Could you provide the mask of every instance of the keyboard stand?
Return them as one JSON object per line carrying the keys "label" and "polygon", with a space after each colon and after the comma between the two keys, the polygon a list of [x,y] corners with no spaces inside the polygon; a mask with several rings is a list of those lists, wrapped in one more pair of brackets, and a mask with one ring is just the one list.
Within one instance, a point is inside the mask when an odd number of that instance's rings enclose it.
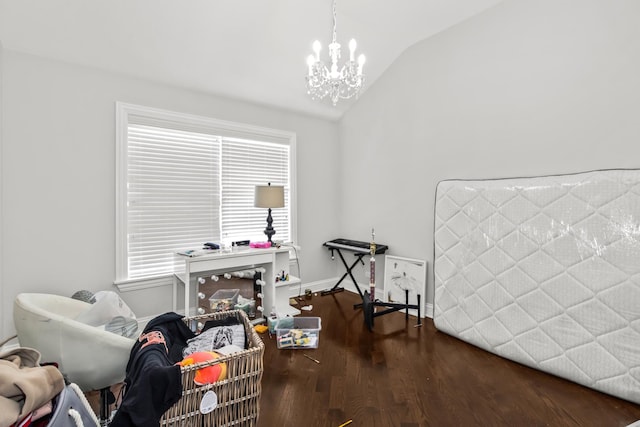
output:
{"label": "keyboard stand", "polygon": [[340,258],[346,270],[346,271],[335,285],[330,289],[321,291],[322,296],[344,291],[344,288],[340,287],[339,286],[346,277],[349,276],[354,284],[356,289],[361,297],[364,297],[352,273],[352,269],[356,266],[358,262],[362,263],[364,265],[363,257],[369,253],[361,252],[353,254],[358,258],[349,266],[347,263],[340,249],[341,248],[330,248],[331,251],[337,251]]}

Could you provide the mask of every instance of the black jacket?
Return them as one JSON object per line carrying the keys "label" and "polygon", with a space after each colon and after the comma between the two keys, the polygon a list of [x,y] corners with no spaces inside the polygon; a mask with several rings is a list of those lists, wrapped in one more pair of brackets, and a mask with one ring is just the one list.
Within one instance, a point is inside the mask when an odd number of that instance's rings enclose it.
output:
{"label": "black jacket", "polygon": [[196,336],[184,323],[181,316],[175,313],[166,313],[151,320],[147,325],[141,335],[143,337],[150,332],[156,331],[164,338],[164,342],[148,341],[144,338],[137,340],[131,351],[129,361],[126,368],[125,391],[122,402],[111,423],[110,427],[158,427],[161,416],[182,397],[182,384],[180,366],[175,364],[182,360],[182,350],[186,345],[186,341]]}

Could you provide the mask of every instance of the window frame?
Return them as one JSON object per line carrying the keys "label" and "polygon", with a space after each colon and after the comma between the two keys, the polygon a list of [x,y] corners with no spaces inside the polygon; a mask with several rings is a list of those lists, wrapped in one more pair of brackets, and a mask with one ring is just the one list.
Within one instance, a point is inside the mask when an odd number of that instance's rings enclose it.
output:
{"label": "window frame", "polygon": [[115,195],[116,199],[115,216],[115,277],[114,284],[122,291],[143,289],[152,287],[168,285],[172,283],[172,273],[153,277],[129,279],[128,274],[128,259],[127,244],[128,240],[127,215],[127,182],[128,160],[128,129],[131,115],[153,120],[157,120],[159,124],[166,123],[175,123],[177,127],[197,131],[198,130],[218,136],[284,144],[289,146],[289,190],[290,232],[292,241],[297,241],[296,153],[296,134],[292,132],[190,114],[171,111],[121,102],[116,102],[116,187]]}

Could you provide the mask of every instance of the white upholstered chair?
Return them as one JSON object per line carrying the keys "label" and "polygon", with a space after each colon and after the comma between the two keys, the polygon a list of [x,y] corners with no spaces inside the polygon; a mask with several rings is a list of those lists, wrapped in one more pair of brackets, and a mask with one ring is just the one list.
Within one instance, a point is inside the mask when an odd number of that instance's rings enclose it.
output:
{"label": "white upholstered chair", "polygon": [[[37,349],[42,355],[41,362],[56,362],[60,370],[72,382],[77,384],[83,391],[100,390],[105,394],[109,387],[124,380],[126,365],[135,340],[74,320],[77,316],[90,308],[91,304],[75,299],[57,295],[37,293],[22,293],[17,296],[14,302],[14,322],[20,346]],[[105,397],[101,397],[101,406]]]}

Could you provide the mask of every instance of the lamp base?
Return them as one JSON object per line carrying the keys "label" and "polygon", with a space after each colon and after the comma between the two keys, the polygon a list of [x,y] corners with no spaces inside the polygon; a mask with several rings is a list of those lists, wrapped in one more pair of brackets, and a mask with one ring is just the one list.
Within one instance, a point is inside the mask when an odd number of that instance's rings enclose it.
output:
{"label": "lamp base", "polygon": [[271,214],[271,208],[268,208],[267,225],[266,229],[264,230],[264,234],[266,235],[271,246],[275,246],[274,245],[272,241],[272,236],[277,233],[276,232],[272,225],[273,220]]}

